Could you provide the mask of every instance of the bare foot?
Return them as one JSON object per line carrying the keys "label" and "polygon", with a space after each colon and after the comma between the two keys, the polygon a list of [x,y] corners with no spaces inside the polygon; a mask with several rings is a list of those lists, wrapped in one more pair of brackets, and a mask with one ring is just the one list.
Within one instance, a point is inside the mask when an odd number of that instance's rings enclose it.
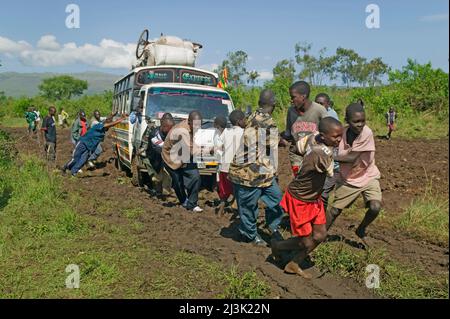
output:
{"label": "bare foot", "polygon": [[302,277],[306,279],[311,279],[312,277],[313,276],[309,274],[302,270],[298,265],[298,264],[293,261],[291,261],[285,266],[284,271],[286,273],[291,274],[295,274]]}
{"label": "bare foot", "polygon": [[355,231],[355,233],[361,240],[364,244],[365,246],[370,247],[369,243],[367,241],[367,234],[365,230],[366,229],[357,228]]}

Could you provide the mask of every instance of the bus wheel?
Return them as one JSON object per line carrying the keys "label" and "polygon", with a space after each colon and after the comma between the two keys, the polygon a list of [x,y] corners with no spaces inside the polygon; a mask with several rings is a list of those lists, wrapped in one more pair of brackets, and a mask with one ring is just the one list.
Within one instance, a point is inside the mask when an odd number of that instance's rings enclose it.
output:
{"label": "bus wheel", "polygon": [[124,170],[124,168],[121,162],[117,148],[115,148],[115,166],[117,170],[122,171]]}
{"label": "bus wheel", "polygon": [[131,182],[133,186],[142,187],[144,187],[144,183],[142,174],[139,169],[137,157],[134,157],[131,164],[131,174],[132,172]]}

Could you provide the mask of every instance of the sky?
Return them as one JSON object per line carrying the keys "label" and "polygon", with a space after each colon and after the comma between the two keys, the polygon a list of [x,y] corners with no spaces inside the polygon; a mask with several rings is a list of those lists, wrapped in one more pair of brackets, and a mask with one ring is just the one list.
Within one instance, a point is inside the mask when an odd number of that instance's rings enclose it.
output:
{"label": "sky", "polygon": [[[351,48],[368,59],[381,57],[385,63],[397,69],[406,64],[407,58],[412,58],[421,63],[431,62],[433,66],[448,72],[449,44],[449,6],[447,0],[382,0],[334,0],[298,1],[283,0],[271,1],[239,0],[215,1],[197,0],[147,1],[121,0],[70,0],[12,1],[0,0],[0,72],[71,72],[98,71],[119,74],[126,74],[133,62],[136,42],[143,29],[150,29],[150,38],[156,38],[162,33],[179,37],[201,43],[204,47],[197,61],[196,66],[212,70],[225,59],[228,52],[242,50],[249,55],[248,70],[257,70],[261,75],[261,80],[271,79],[273,66],[280,60],[294,58],[296,42],[313,43],[313,53],[325,46],[331,56],[338,47]],[[66,19],[71,14],[66,12],[66,7],[71,4],[77,5],[80,11],[80,28],[67,28]],[[379,28],[366,28],[366,18],[371,14],[366,12],[366,6],[376,4],[379,9]]]}

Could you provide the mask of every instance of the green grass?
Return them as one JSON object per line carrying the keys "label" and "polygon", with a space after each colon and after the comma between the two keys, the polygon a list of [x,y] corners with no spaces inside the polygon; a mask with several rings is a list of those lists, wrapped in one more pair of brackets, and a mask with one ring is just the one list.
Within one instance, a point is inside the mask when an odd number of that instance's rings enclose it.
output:
{"label": "green grass", "polygon": [[[448,137],[449,129],[448,117],[445,121],[430,113],[422,113],[420,114],[414,114],[398,118],[396,125],[396,130],[392,134],[393,139],[397,137],[407,139],[435,139]],[[368,120],[368,124],[376,136],[385,136],[388,132],[384,116],[374,116],[369,113]]]}
{"label": "green grass", "polygon": [[[393,132],[392,136],[407,139],[435,139],[448,137],[449,129],[449,122],[448,118],[442,119],[430,112],[425,112],[417,114],[399,114],[397,121],[397,130]],[[352,101],[351,97],[352,93],[352,89],[339,89],[331,87],[313,87],[310,97],[312,100],[319,92],[325,92],[329,94],[335,105],[335,109],[338,114],[341,121],[344,122],[345,116],[345,109]],[[367,124],[373,131],[376,136],[385,136],[387,133],[386,121],[384,115],[373,114],[369,104],[367,114],[366,113]],[[280,112],[274,113],[274,119],[280,131],[285,130],[287,107]]]}
{"label": "green grass", "polygon": [[[136,232],[143,231],[145,226],[137,220],[144,211],[140,208],[131,208],[123,210],[124,223],[118,223],[109,217],[119,206],[105,201],[97,207],[97,215],[82,214],[79,210],[82,199],[79,194],[64,191],[61,177],[48,173],[44,163],[33,157],[20,159],[21,165],[14,163],[12,158],[0,152],[0,270],[0,298],[221,298],[225,297],[248,298],[260,298],[268,296],[270,292],[268,285],[260,280],[254,272],[241,272],[234,268],[229,268],[196,254],[180,251],[175,248],[157,248],[139,238]],[[80,273],[80,289],[66,289],[66,267],[72,264],[79,265]],[[4,142],[0,135],[0,147]]]}
{"label": "green grass", "polygon": [[[436,196],[429,185],[421,196],[413,200],[409,206],[398,212],[387,212],[383,209],[375,222],[380,224],[384,227],[407,234],[409,237],[421,240],[425,240],[431,243],[443,246],[448,246],[449,240],[449,202],[448,197],[440,196]],[[362,198],[359,198],[351,207],[345,210],[344,215],[353,217],[357,220],[362,220],[366,211]]]}
{"label": "green grass", "polygon": [[0,117],[0,126],[15,128],[24,127],[24,128],[28,127],[28,125],[25,119],[26,118],[7,117]]}
{"label": "green grass", "polygon": [[416,199],[398,216],[391,218],[391,223],[395,228],[411,235],[416,238],[425,239],[430,242],[448,246],[449,238],[449,202],[448,198],[434,196],[431,191],[427,190],[420,198]]}
{"label": "green grass", "polygon": [[373,289],[374,294],[384,298],[405,299],[409,298],[420,299],[449,298],[448,292],[449,286],[448,273],[428,275],[424,270],[418,267],[413,268],[394,261],[389,258],[383,250],[375,250],[363,251],[352,248],[341,242],[334,243],[325,243],[319,246],[313,253],[313,260],[318,267],[329,271],[340,276],[354,279],[362,284],[365,284],[368,273],[366,273],[366,267],[371,264],[376,265],[380,268],[380,287]]}
{"label": "green grass", "polygon": [[258,279],[257,274],[253,271],[247,272],[242,275],[239,273],[236,267],[232,267],[229,272],[225,273],[225,279],[228,284],[223,294],[221,294],[221,297],[227,299],[244,299],[242,298],[253,299],[262,298],[268,295],[270,291],[270,287],[265,283]]}

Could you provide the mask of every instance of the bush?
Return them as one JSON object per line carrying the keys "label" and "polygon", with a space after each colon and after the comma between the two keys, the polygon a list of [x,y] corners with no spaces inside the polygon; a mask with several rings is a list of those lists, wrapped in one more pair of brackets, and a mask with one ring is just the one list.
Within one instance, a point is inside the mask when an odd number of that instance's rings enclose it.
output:
{"label": "bush", "polygon": [[400,70],[393,71],[389,73],[389,85],[373,88],[354,88],[351,92],[351,100],[356,101],[359,97],[364,101],[370,111],[375,114],[383,115],[391,105],[401,114],[408,116],[422,112],[432,112],[442,120],[447,118],[449,106],[448,101],[448,94],[449,90],[448,81],[448,74],[440,69],[433,69],[430,63],[421,65],[412,60],[408,60],[408,64]]}
{"label": "bush", "polygon": [[101,114],[105,116],[111,112],[112,104],[112,97],[113,95],[111,91],[106,91],[102,94],[88,96],[86,95],[77,99],[54,101],[45,98],[41,96],[37,96],[29,98],[27,97],[0,99],[0,117],[10,117],[8,118],[17,117],[22,118],[27,109],[31,106],[34,105],[41,113],[44,117],[48,112],[48,108],[53,105],[56,106],[58,113],[61,108],[64,108],[69,114],[71,119],[73,120],[80,109],[84,109],[89,118],[97,108],[101,113]]}

